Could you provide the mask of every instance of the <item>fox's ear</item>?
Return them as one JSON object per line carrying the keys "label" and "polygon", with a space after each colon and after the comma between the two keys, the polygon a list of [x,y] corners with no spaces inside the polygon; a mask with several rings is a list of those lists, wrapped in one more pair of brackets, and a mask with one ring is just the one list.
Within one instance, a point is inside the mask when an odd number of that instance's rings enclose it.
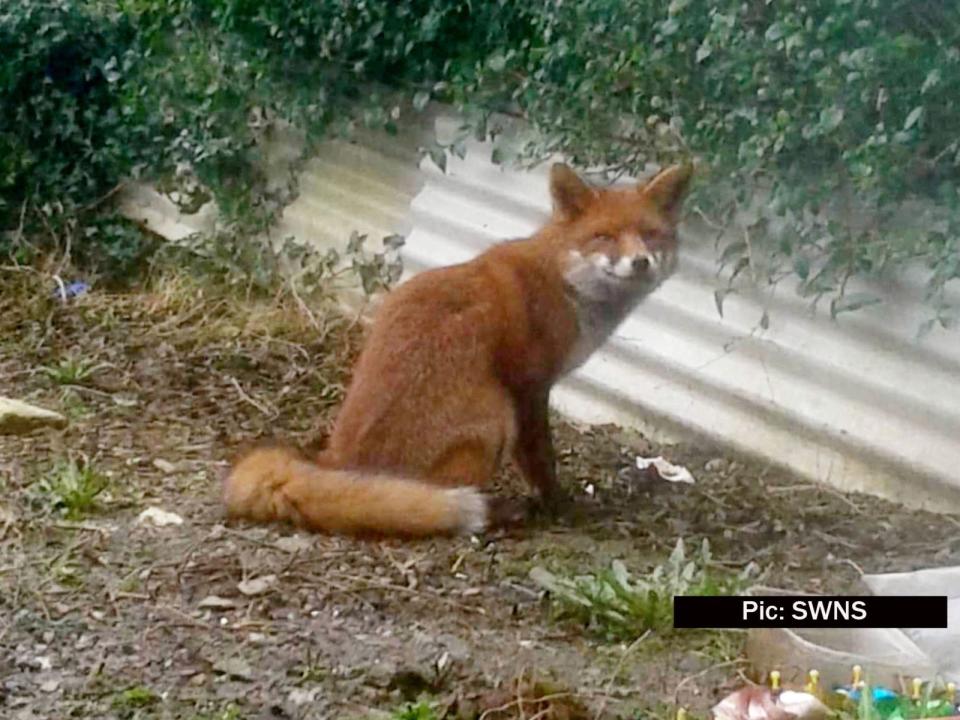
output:
{"label": "fox's ear", "polygon": [[554,217],[564,220],[573,220],[584,212],[587,206],[594,195],[594,191],[568,166],[562,163],[556,163],[551,166],[550,173],[550,191],[553,202]]}
{"label": "fox's ear", "polygon": [[675,165],[663,170],[647,183],[639,186],[640,192],[654,202],[661,210],[670,215],[675,215],[678,210],[688,190],[693,173],[693,165],[688,163],[681,165]]}

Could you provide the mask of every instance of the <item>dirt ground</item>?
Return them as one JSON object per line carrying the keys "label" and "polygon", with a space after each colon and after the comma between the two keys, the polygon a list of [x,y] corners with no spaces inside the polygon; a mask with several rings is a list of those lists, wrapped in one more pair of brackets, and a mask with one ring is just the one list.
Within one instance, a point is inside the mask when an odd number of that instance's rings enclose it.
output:
{"label": "dirt ground", "polygon": [[[360,331],[328,313],[307,313],[295,299],[241,302],[177,280],[159,282],[149,291],[120,295],[94,291],[65,304],[49,298],[51,286],[28,272],[0,272],[0,394],[26,399],[69,415],[68,429],[0,439],[0,716],[7,718],[359,718],[393,708],[423,690],[438,702],[463,706],[520,678],[549,677],[598,718],[665,714],[676,702],[700,711],[740,681],[742,633],[681,633],[624,644],[608,642],[577,625],[556,621],[528,573],[535,564],[566,572],[591,572],[619,559],[640,572],[665,559],[679,536],[693,543],[709,537],[718,566],[734,569],[758,562],[767,586],[822,592],[857,590],[858,571],[888,571],[960,562],[958,520],[910,511],[864,496],[839,494],[717,450],[688,444],[655,448],[642,437],[610,427],[586,429],[556,423],[561,479],[576,497],[576,508],[558,520],[506,536],[412,543],[356,541],[298,534],[287,528],[224,524],[217,486],[226,461],[242,443],[265,436],[284,436],[306,443],[323,432],[339,400]],[[94,507],[68,517],[45,481],[69,458],[107,478]],[[630,468],[636,454],[662,454],[694,471],[696,485],[642,482]],[[184,524],[159,527],[137,523],[140,513],[151,506],[181,515]]]}

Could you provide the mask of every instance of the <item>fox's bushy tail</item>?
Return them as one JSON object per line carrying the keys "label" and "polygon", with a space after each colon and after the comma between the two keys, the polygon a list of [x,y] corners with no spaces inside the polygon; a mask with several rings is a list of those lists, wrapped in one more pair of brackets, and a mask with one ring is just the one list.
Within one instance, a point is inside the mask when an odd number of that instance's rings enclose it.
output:
{"label": "fox's bushy tail", "polygon": [[388,474],[327,468],[306,458],[293,447],[270,447],[255,449],[240,459],[231,469],[224,481],[223,496],[228,516],[261,522],[287,521],[306,529],[334,534],[421,537],[436,535],[475,534],[487,529],[489,512],[486,498],[472,488],[447,488]]}

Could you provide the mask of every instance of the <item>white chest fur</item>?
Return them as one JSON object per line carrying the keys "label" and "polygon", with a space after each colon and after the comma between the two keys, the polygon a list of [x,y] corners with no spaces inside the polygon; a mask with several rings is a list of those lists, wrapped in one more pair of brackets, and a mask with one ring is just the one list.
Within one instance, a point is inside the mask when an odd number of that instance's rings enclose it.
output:
{"label": "white chest fur", "polygon": [[617,267],[604,256],[592,256],[585,258],[578,253],[572,253],[570,264],[565,276],[569,300],[575,309],[578,323],[578,337],[564,365],[563,372],[568,373],[580,366],[598,349],[603,345],[638,303],[658,286],[662,279],[659,264],[654,260],[648,271],[638,275],[626,277],[616,271]]}

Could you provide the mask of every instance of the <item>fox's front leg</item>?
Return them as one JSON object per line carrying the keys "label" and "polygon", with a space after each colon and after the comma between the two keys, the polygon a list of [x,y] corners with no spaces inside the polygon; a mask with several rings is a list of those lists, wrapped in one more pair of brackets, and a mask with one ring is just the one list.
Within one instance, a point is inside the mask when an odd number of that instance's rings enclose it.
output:
{"label": "fox's front leg", "polygon": [[564,494],[557,481],[555,456],[549,422],[549,388],[521,392],[516,396],[517,418],[517,436],[514,452],[514,459],[526,481],[536,490],[542,502],[547,506],[555,507],[564,501]]}

